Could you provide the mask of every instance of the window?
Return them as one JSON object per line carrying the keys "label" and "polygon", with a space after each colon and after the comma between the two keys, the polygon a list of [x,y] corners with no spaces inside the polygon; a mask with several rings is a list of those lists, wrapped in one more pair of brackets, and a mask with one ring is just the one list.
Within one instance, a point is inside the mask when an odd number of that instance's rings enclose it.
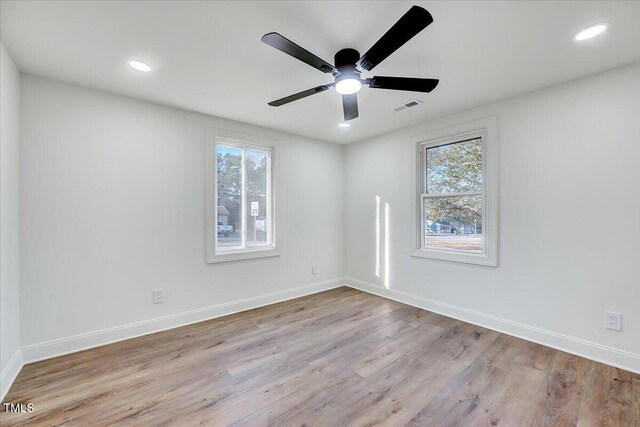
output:
{"label": "window", "polygon": [[418,233],[414,256],[495,266],[497,265],[496,177],[494,151],[489,141],[487,129],[481,129],[423,141],[418,143],[419,162],[418,173],[417,223]]}
{"label": "window", "polygon": [[209,194],[208,209],[208,219],[209,229],[207,233],[208,262],[218,262],[277,255],[274,251],[275,247],[274,240],[272,169],[273,149],[269,146],[245,141],[241,139],[221,136],[218,131],[210,143],[207,173]]}
{"label": "window", "polygon": [[425,192],[421,195],[422,200],[424,227],[424,236],[423,247],[449,250],[466,251],[482,254],[484,246],[482,228],[483,183],[484,179],[482,156],[483,148],[482,138],[479,134],[471,139],[431,146],[424,147],[425,168]]}

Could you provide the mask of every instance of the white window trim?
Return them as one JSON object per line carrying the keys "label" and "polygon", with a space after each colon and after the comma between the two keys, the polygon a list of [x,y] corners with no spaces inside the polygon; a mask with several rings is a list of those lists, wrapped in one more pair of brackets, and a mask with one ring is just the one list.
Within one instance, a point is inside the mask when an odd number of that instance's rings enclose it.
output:
{"label": "white window trim", "polygon": [[[270,139],[212,128],[208,130],[207,140],[206,161],[206,261],[211,264],[272,257],[276,257],[280,255],[276,248],[275,181],[275,151],[274,146],[276,141]],[[236,250],[226,250],[222,253],[216,253],[217,228],[217,146],[219,142],[223,144],[257,148],[270,151],[269,192],[267,209],[271,219],[270,224],[270,244],[250,247]],[[242,218],[243,224],[247,221],[243,211]]]}
{"label": "white window trim", "polygon": [[[497,118],[493,116],[414,136],[413,140],[415,144],[414,159],[412,170],[413,181],[411,198],[412,202],[412,251],[411,256],[416,257],[496,267],[498,266],[498,149]],[[424,168],[422,159],[425,148],[463,140],[480,134],[484,138],[483,145],[484,188],[483,209],[483,234],[484,250],[482,254],[443,249],[427,248],[423,247],[424,226],[423,221],[423,196],[421,192]],[[455,195],[460,193],[452,193],[448,195]]]}

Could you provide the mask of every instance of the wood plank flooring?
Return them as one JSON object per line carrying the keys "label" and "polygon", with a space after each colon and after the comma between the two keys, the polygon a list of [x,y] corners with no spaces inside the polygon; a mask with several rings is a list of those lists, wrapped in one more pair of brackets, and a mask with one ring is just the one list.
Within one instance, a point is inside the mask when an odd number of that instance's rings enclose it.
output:
{"label": "wood plank flooring", "polygon": [[479,327],[348,288],[341,288],[261,308],[27,365],[23,367],[4,402],[34,404],[35,412],[23,413],[0,412],[2,426],[27,425],[102,425],[322,426],[486,426],[640,426],[640,375],[618,369]]}

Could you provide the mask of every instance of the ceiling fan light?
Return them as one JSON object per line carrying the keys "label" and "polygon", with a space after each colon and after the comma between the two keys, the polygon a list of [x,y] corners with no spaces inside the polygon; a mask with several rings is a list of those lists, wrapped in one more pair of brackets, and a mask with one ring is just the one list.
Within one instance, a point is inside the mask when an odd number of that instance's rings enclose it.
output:
{"label": "ceiling fan light", "polygon": [[348,95],[356,93],[361,89],[361,83],[359,79],[351,78],[347,78],[341,80],[337,82],[335,86],[336,92],[342,95]]}

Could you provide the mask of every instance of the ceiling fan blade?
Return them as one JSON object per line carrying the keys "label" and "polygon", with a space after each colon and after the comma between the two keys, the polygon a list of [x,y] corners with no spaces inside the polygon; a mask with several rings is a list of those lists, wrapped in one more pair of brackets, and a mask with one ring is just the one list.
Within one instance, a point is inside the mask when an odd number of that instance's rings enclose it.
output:
{"label": "ceiling fan blade", "polygon": [[357,94],[351,94],[349,95],[342,95],[343,103],[344,116],[344,120],[347,121],[357,118],[359,114],[358,113]]}
{"label": "ceiling fan blade", "polygon": [[359,69],[369,71],[371,70],[408,41],[433,22],[433,18],[427,10],[418,6],[412,6],[410,10],[404,15],[360,58],[356,65]]}
{"label": "ceiling fan blade", "polygon": [[268,105],[276,107],[298,100],[315,94],[323,92],[329,89],[334,84],[329,84],[327,85],[323,85],[310,89],[288,96],[268,103]]}
{"label": "ceiling fan blade", "polygon": [[265,43],[305,63],[323,72],[333,74],[337,73],[337,69],[331,64],[318,57],[310,52],[289,40],[278,33],[272,32],[264,35],[261,40]]}
{"label": "ceiling fan blade", "polygon": [[439,84],[439,79],[410,78],[404,77],[397,77],[375,76],[372,78],[366,80],[370,88],[379,89],[385,89],[420,92],[431,92]]}

